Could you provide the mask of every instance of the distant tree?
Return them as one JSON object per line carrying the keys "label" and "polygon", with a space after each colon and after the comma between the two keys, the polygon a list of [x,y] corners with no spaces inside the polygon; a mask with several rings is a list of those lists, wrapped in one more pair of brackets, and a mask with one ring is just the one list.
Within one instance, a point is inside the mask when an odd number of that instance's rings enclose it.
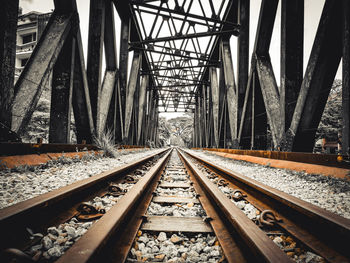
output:
{"label": "distant tree", "polygon": [[323,138],[325,138],[329,141],[334,141],[338,140],[338,133],[341,132],[342,122],[342,84],[341,80],[335,80],[330,93],[319,125],[316,134],[316,140]]}
{"label": "distant tree", "polygon": [[159,120],[158,132],[159,136],[159,141],[162,147],[168,144],[169,143],[170,135],[170,130],[169,125],[165,117],[160,117]]}

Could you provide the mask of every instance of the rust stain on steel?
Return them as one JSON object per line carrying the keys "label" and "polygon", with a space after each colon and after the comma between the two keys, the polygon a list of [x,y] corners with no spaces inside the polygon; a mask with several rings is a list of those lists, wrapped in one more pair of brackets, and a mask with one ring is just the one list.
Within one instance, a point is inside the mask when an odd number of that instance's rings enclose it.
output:
{"label": "rust stain on steel", "polygon": [[283,251],[279,249],[277,245],[256,225],[235,205],[223,193],[197,168],[194,165],[188,158],[182,155],[186,163],[190,166],[193,173],[195,175],[199,182],[208,193],[233,227],[239,233],[241,237],[252,250],[261,260],[269,262],[293,262]]}
{"label": "rust stain on steel", "polygon": [[220,215],[218,214],[208,198],[206,196],[203,190],[200,186],[197,179],[196,179],[187,163],[184,162],[184,164],[192,181],[194,182],[193,186],[199,195],[199,199],[208,216],[213,219],[210,222],[211,227],[214,229],[215,234],[219,241],[225,255],[225,258],[230,262],[247,262],[249,261],[245,256],[239,246],[239,242],[224,224],[222,220],[220,219]]}
{"label": "rust stain on steel", "polygon": [[[255,150],[242,150],[234,149],[212,148],[203,148],[203,150],[241,155],[246,155],[265,158],[282,160],[315,164],[328,166],[332,166],[342,168],[350,168],[350,165],[343,162],[339,162],[339,155],[331,154],[316,154],[312,153],[290,152],[273,151]],[[201,149],[199,148],[192,148],[195,149]]]}
{"label": "rust stain on steel", "polygon": [[21,202],[9,207],[0,210],[0,222],[3,226],[4,221],[18,220],[19,217],[24,214],[28,215],[35,209],[40,209],[43,207],[47,207],[59,202],[67,196],[74,195],[78,194],[79,192],[87,189],[88,188],[93,188],[95,184],[109,179],[114,176],[130,169],[133,167],[149,160],[155,156],[165,151],[166,150],[161,150],[152,155],[144,158],[130,164],[123,165],[114,169],[74,183],[72,184],[47,193],[31,199]]}
{"label": "rust stain on steel", "polygon": [[250,202],[260,210],[271,209],[284,221],[277,223],[288,232],[304,242],[308,246],[317,253],[326,259],[332,262],[343,262],[349,256],[349,252],[346,246],[342,240],[350,240],[350,220],[335,214],[278,190],[263,184],[257,181],[204,160],[199,157],[186,152],[191,156],[212,169],[230,181],[234,185],[244,190],[247,194],[246,200]]}
{"label": "rust stain on steel", "polygon": [[303,163],[291,161],[279,160],[265,158],[245,155],[232,154],[219,152],[213,152],[217,155],[237,160],[241,160],[249,162],[256,163],[273,167],[278,168],[293,170],[304,172],[311,174],[321,174],[326,176],[330,176],[350,180],[349,173],[350,175],[350,169],[339,168],[321,165]]}
{"label": "rust stain on steel", "polygon": [[50,160],[54,160],[60,158],[58,157],[75,158],[80,158],[80,159],[84,156],[92,153],[99,154],[102,152],[93,151],[89,151],[91,152],[82,152],[58,153],[36,154],[22,155],[12,156],[8,156],[0,157],[0,171],[1,169],[10,168],[14,168],[14,167],[26,165],[31,166],[35,166],[49,162]]}
{"label": "rust stain on steel", "polygon": [[169,157],[171,150],[166,155],[159,160],[156,165],[152,167],[124,197],[118,201],[118,203],[114,206],[97,222],[89,229],[87,233],[78,240],[57,262],[87,262],[93,260],[115,231],[120,231],[123,229],[118,229],[126,219],[128,220],[127,216],[134,207],[137,202],[142,198],[145,191],[147,190],[154,178],[159,172]]}

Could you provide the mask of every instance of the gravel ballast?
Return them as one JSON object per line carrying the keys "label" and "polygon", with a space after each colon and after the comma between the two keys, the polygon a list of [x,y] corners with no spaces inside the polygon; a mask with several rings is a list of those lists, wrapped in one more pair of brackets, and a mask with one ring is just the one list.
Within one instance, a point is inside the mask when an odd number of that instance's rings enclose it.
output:
{"label": "gravel ballast", "polygon": [[136,161],[157,151],[160,149],[146,150],[142,149],[133,151],[127,150],[120,152],[120,156],[116,158],[110,158],[91,155],[87,155],[81,159],[73,159],[63,158],[61,160],[36,167],[16,168],[18,169],[4,170],[0,171],[0,209],[4,208],[37,196],[68,185],[80,180],[85,179],[116,167]]}
{"label": "gravel ballast", "polygon": [[320,207],[339,215],[350,219],[350,181],[321,175],[308,174],[303,172],[298,172],[290,170],[278,169],[266,166],[225,158],[212,153],[199,150],[189,150],[189,152],[199,156],[206,160],[222,166],[235,172],[237,172],[247,177],[252,178],[260,182]]}

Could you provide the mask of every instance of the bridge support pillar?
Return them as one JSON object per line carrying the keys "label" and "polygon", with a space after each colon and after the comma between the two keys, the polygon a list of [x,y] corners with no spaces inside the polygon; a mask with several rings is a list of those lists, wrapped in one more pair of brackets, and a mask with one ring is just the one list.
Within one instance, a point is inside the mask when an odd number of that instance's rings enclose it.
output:
{"label": "bridge support pillar", "polygon": [[343,46],[343,66],[342,79],[343,77],[342,86],[342,115],[343,119],[342,136],[342,153],[345,155],[350,155],[350,120],[349,116],[350,108],[350,4],[348,0],[343,0],[343,17],[344,15],[343,22],[344,20],[343,29],[343,42],[342,40]]}
{"label": "bridge support pillar", "polygon": [[70,143],[71,108],[72,103],[73,79],[74,70],[75,48],[76,47],[75,40],[70,32],[65,42],[63,47],[53,68],[52,81],[50,116],[49,139],[49,143]]}
{"label": "bridge support pillar", "polygon": [[14,97],[14,79],[15,67],[16,45],[16,35],[19,0],[4,0],[2,4],[0,12],[0,83],[0,141],[7,141],[9,138],[9,130],[11,129],[12,105],[12,101]]}

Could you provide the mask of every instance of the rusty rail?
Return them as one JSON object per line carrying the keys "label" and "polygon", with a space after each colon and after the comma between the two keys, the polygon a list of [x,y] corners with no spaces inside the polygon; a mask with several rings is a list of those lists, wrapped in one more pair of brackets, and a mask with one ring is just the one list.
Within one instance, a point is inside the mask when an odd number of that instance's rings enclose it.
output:
{"label": "rusty rail", "polygon": [[[114,252],[109,249],[109,253],[113,253],[113,262],[124,262],[130,247],[135,236],[142,221],[141,216],[148,206],[147,201],[150,202],[151,191],[157,183],[157,178],[159,178],[164,167],[170,155],[171,151],[164,155],[142,178],[129,192],[98,221],[90,228],[88,232],[69,249],[57,262],[98,262],[103,252],[109,248],[114,247]],[[106,260],[106,254],[104,254],[102,259]],[[131,227],[129,222],[132,222]],[[124,231],[126,229],[131,231]],[[121,241],[120,245],[117,244]],[[129,227],[125,227],[129,224]]]}
{"label": "rusty rail", "polygon": [[350,163],[348,157],[340,155],[332,154],[316,154],[312,153],[292,152],[271,151],[257,150],[243,150],[235,149],[213,148],[192,148],[195,150],[201,149],[203,150],[217,152],[251,156],[272,159],[290,161],[322,165],[350,169]]}
{"label": "rusty rail", "polygon": [[238,234],[243,242],[235,244],[240,247],[241,253],[245,254],[245,258],[240,261],[249,262],[249,256],[245,253],[247,246],[249,249],[249,254],[253,253],[255,258],[254,262],[293,262],[283,251],[278,248],[268,236],[256,225],[235,205],[200,171],[190,159],[180,152],[180,154],[187,166],[196,178],[201,186],[203,190],[210,199],[212,203],[216,205],[218,212],[229,225],[228,227]]}
{"label": "rusty rail", "polygon": [[247,195],[245,199],[251,203],[260,210],[270,210],[283,221],[275,223],[285,230],[312,250],[330,262],[349,262],[350,254],[346,240],[350,240],[350,220],[337,215],[304,201],[256,181],[241,174],[234,172],[208,161],[206,161],[195,155],[185,151],[190,156],[214,172],[218,174],[230,182],[234,187],[239,189]]}
{"label": "rusty rail", "polygon": [[120,178],[128,172],[145,163],[154,157],[167,151],[163,149],[151,155],[129,164],[123,165],[114,169],[86,179],[76,182],[72,184],[47,193],[0,210],[0,231],[2,234],[0,238],[0,249],[11,247],[21,247],[26,231],[26,227],[30,227],[34,230],[38,232],[55,223],[53,222],[68,220],[76,210],[71,207],[75,207],[83,201],[95,196],[96,192],[104,186],[108,185],[108,182]]}
{"label": "rusty rail", "polygon": [[[97,146],[92,144],[70,144],[48,143],[24,143],[10,142],[6,143],[2,142],[0,144],[0,156],[23,155],[31,154],[52,153],[73,152],[87,150],[99,150]],[[129,145],[120,145],[116,148],[119,149],[143,148],[143,146]]]}

